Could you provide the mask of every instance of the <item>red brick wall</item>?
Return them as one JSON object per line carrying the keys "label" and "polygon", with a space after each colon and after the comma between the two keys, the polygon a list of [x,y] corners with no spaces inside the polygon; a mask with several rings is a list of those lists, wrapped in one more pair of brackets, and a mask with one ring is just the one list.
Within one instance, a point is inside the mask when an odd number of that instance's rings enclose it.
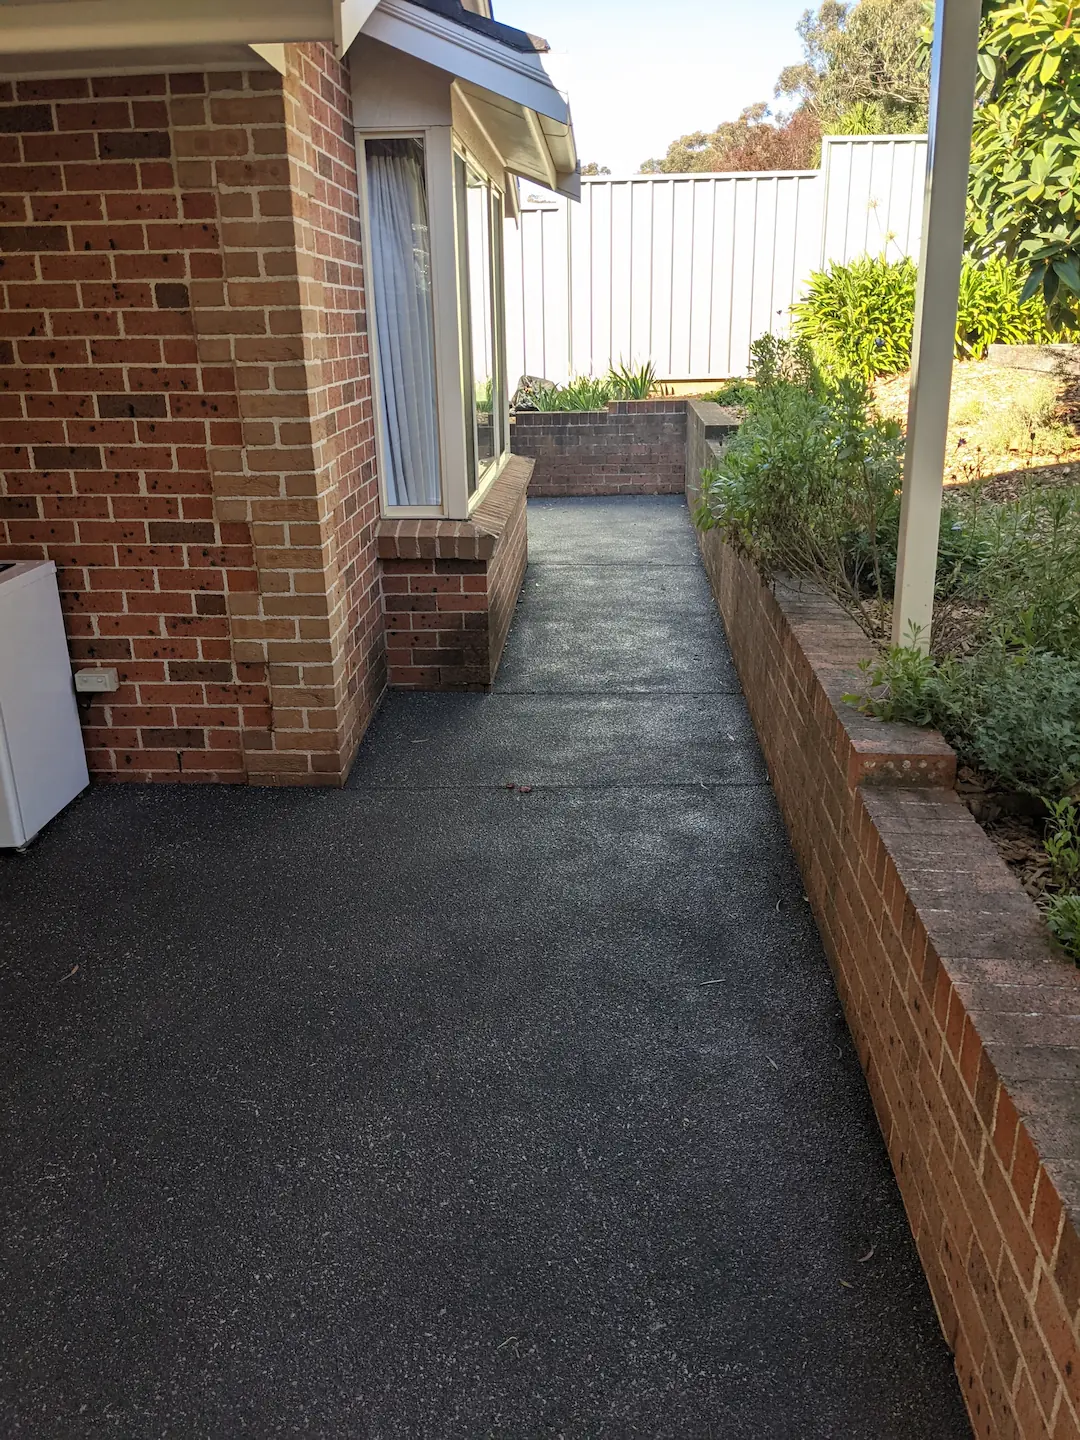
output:
{"label": "red brick wall", "polygon": [[431,520],[384,520],[380,536],[390,684],[402,688],[486,690],[494,679],[527,565],[526,495],[532,463],[513,456],[466,522]]}
{"label": "red brick wall", "polygon": [[685,484],[686,399],[614,402],[604,411],[580,412],[519,412],[514,419],[512,442],[513,452],[536,460],[530,493],[533,497],[583,495],[681,493]]}
{"label": "red brick wall", "polygon": [[384,682],[375,538],[377,500],[352,137],[344,72],[325,46],[289,47],[289,75],[264,72],[29,82],[0,89],[0,554],[57,560],[74,660],[118,665],[122,689],[89,705],[84,725],[92,770],[109,778],[340,781]]}
{"label": "red brick wall", "polygon": [[0,86],[0,284],[1,544],[7,557],[56,559],[74,659],[117,664],[124,681],[119,692],[88,707],[85,732],[91,766],[99,773],[136,777],[238,778],[243,774],[242,729],[269,726],[268,694],[262,669],[237,663],[231,647],[227,609],[231,597],[253,593],[257,576],[249,532],[216,516],[208,454],[240,439],[234,370],[199,354],[192,292],[222,273],[216,198],[208,189],[185,184],[174,151],[169,106],[205,80],[183,76],[111,79],[20,82],[17,94]]}
{"label": "red brick wall", "polygon": [[940,738],[860,717],[840,700],[866,640],[831,601],[802,592],[766,590],[754,570],[711,534],[702,535],[702,549],[752,713],[863,1067],[976,1436],[1077,1438],[1080,1407],[1080,1121],[1075,1088],[1080,1042],[1080,973],[1054,951],[1034,908],[950,786],[952,765]]}
{"label": "red brick wall", "polygon": [[[271,743],[248,757],[251,777],[301,783],[342,780],[386,682],[376,539],[379,506],[363,282],[355,150],[347,74],[326,45],[286,46],[289,65],[277,117],[237,174],[236,152],[217,164],[219,184],[257,175],[259,183],[230,198],[232,218],[225,232],[229,280],[221,326],[241,316],[231,341],[240,377],[244,451],[226,458],[216,486],[231,515],[248,519],[255,542],[261,585],[240,620],[244,657],[267,665],[275,716]],[[266,252],[283,220],[287,227],[285,252]]]}

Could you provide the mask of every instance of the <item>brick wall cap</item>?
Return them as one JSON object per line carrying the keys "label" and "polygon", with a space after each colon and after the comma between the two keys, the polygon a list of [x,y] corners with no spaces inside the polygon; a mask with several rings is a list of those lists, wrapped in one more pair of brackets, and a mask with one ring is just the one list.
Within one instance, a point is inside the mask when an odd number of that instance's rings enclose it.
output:
{"label": "brick wall cap", "polygon": [[734,430],[738,429],[742,418],[739,411],[732,407],[726,407],[710,401],[690,400],[687,407],[694,411],[699,422],[703,427],[706,441],[714,440]]}

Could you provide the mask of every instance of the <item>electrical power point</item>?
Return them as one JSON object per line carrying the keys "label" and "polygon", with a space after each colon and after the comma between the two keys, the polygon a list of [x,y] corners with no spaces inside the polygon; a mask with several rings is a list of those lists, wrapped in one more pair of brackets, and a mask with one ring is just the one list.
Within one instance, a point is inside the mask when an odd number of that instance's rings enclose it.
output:
{"label": "electrical power point", "polygon": [[80,693],[108,693],[117,691],[119,687],[118,673],[116,668],[94,667],[75,671],[75,690]]}

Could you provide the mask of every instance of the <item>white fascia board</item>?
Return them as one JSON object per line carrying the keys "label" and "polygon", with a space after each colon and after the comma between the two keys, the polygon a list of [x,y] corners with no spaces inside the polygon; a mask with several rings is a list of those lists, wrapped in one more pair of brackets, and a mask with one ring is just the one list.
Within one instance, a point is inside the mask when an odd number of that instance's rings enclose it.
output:
{"label": "white fascia board", "polygon": [[353,42],[376,7],[378,0],[333,0],[335,32],[335,44],[339,57],[344,56]]}
{"label": "white fascia board", "polygon": [[473,30],[403,0],[381,0],[363,26],[363,33],[528,109],[566,126],[570,123],[569,106],[549,78],[537,54],[519,53]]}
{"label": "white fascia board", "polygon": [[[150,5],[144,0],[53,0],[49,3],[0,5],[0,55],[39,54],[85,50],[122,50],[177,45],[237,43],[241,44],[338,40],[345,6],[342,0],[156,0]],[[356,0],[362,10],[366,0]]]}
{"label": "white fascia board", "polygon": [[573,199],[580,199],[577,157],[571,128],[539,116],[535,112],[491,92],[458,80],[455,87],[456,94],[483,130],[511,173],[549,189],[557,190]]}

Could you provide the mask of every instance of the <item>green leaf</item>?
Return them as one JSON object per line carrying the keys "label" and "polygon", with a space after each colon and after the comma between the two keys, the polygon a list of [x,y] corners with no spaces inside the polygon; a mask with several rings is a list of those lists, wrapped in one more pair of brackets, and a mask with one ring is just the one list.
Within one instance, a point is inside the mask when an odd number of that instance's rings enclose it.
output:
{"label": "green leaf", "polygon": [[1033,297],[1043,283],[1048,267],[1045,262],[1035,265],[1030,274],[1022,290],[1020,299],[1022,304]]}
{"label": "green leaf", "polygon": [[1080,267],[1076,257],[1067,257],[1053,261],[1053,269],[1067,288],[1075,294],[1080,294]]}
{"label": "green leaf", "polygon": [[1049,51],[1043,58],[1039,73],[1040,83],[1046,85],[1056,74],[1061,62],[1061,55]]}

